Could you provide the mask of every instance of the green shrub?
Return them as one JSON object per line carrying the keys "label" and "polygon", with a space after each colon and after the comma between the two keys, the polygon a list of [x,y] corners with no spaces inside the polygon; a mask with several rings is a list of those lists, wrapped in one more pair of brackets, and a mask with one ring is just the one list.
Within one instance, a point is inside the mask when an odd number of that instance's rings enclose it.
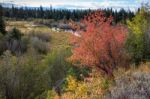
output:
{"label": "green shrub", "polygon": [[67,58],[71,55],[71,51],[70,48],[66,48],[68,49],[62,49],[53,51],[48,54],[45,59],[45,63],[47,63],[44,65],[48,65],[49,69],[48,70],[50,77],[50,82],[51,86],[55,86],[57,82],[58,82],[65,79],[67,75],[75,76],[78,80],[83,80],[83,77],[87,76],[90,71],[90,69],[88,68],[79,68],[74,66],[70,63],[67,60]]}
{"label": "green shrub", "polygon": [[0,43],[0,53],[1,55],[4,51],[9,50],[14,54],[19,55],[17,54],[21,54],[25,52],[26,52],[26,51],[28,47],[29,41],[28,43],[29,40],[24,36],[22,34],[17,28],[13,28],[12,30],[8,32],[5,36],[1,35],[0,38],[1,38]]}
{"label": "green shrub", "polygon": [[127,50],[131,56],[132,61],[137,64],[138,64],[142,61],[146,59],[146,58],[150,56],[150,54],[146,54],[149,53],[150,53],[150,50],[146,49],[149,48],[146,46],[149,46],[149,43],[145,42],[147,41],[146,33],[148,28],[148,21],[146,17],[147,12],[146,11],[144,8],[142,8],[133,19],[132,21],[128,21],[127,23],[129,28],[129,32],[130,32],[128,36],[126,44]]}
{"label": "green shrub", "polygon": [[3,8],[1,4],[0,7],[0,31],[4,36],[6,34],[5,25],[5,23],[3,19]]}
{"label": "green shrub", "polygon": [[45,59],[45,63],[48,67],[49,81],[50,86],[53,87],[57,86],[57,84],[59,81],[64,79],[66,75],[67,69],[67,67],[69,63],[68,64],[65,60],[65,55],[64,53],[60,51],[61,52],[57,51],[53,51],[47,55]]}
{"label": "green shrub", "polygon": [[29,33],[29,37],[36,37],[41,40],[47,42],[49,42],[51,39],[51,37],[49,33],[34,32],[33,30],[33,32]]}
{"label": "green shrub", "polygon": [[22,35],[21,31],[16,28],[14,28],[6,34],[8,35],[6,36],[8,40],[15,39],[16,40],[20,40],[22,36]]}
{"label": "green shrub", "polygon": [[9,50],[14,53],[17,54],[21,54],[25,52],[27,50],[28,46],[29,43],[27,38],[25,38],[21,32],[21,30],[20,32],[17,28],[13,28],[10,32],[7,33],[4,39],[4,45],[5,45],[7,50]]}
{"label": "green shrub", "polygon": [[48,42],[45,42],[40,39],[36,37],[31,37],[33,38],[30,38],[31,47],[33,47],[37,52],[41,54],[45,54],[49,51],[49,47],[47,43]]}
{"label": "green shrub", "polygon": [[[36,61],[36,57],[32,55],[28,56],[24,56],[16,57],[11,55],[10,51],[6,51],[4,54],[2,59],[0,63],[0,96],[4,96],[7,99],[33,99],[37,96],[41,94],[45,91],[48,90],[48,81],[46,72],[45,74],[46,68],[46,66],[41,65],[41,64],[37,59]],[[8,93],[5,93],[6,92]]]}
{"label": "green shrub", "polygon": [[6,47],[4,43],[4,38],[3,34],[0,33],[0,56],[6,49]]}

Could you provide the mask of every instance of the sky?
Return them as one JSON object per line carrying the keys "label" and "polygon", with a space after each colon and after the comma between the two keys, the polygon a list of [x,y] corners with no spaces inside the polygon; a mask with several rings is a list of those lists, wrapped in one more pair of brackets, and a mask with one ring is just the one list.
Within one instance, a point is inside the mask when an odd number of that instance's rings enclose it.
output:
{"label": "sky", "polygon": [[37,7],[41,6],[46,7],[50,7],[51,4],[53,6],[51,7],[58,8],[75,9],[93,9],[104,8],[108,8],[106,7],[117,9],[122,8],[129,9],[133,10],[136,9],[141,6],[141,2],[142,3],[150,2],[150,0],[0,0],[1,3],[13,3],[20,6],[24,6]]}

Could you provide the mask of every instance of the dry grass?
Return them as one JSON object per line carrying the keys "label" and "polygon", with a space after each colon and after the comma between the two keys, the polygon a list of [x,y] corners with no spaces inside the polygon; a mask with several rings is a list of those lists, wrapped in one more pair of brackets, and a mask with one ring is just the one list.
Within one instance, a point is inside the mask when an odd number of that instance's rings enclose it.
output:
{"label": "dry grass", "polygon": [[145,63],[141,64],[137,70],[138,71],[145,73],[150,73],[150,62]]}
{"label": "dry grass", "polygon": [[130,74],[134,72],[139,72],[146,73],[150,73],[150,62],[145,62],[147,63],[141,63],[139,66],[131,65],[129,69],[127,70],[124,68],[119,68],[118,70],[114,71],[115,78],[118,78],[128,74]]}
{"label": "dry grass", "polygon": [[7,21],[6,24],[6,30],[8,31],[12,29],[13,27],[17,27],[21,32],[26,33],[31,30],[32,24],[32,22],[22,21]]}
{"label": "dry grass", "polygon": [[61,31],[63,32],[56,32],[52,31],[49,27],[45,26],[38,26],[34,25],[33,21],[29,22],[25,21],[7,21],[6,24],[7,22],[6,27],[7,25],[6,29],[9,30],[13,28],[14,27],[18,28],[21,32],[25,34],[30,33],[33,31],[36,32],[40,33],[38,32],[45,33],[50,33],[51,37],[51,40],[50,45],[51,49],[58,49],[62,48],[67,47],[69,46],[68,41],[68,39],[70,35],[70,33],[65,32]]}
{"label": "dry grass", "polygon": [[70,35],[70,33],[62,32],[53,32],[51,33],[52,39],[51,44],[51,48],[56,49],[60,49],[66,47],[68,47],[69,46],[68,39]]}
{"label": "dry grass", "polygon": [[131,66],[131,68],[130,69],[125,71],[124,69],[120,69],[116,71],[115,72],[115,80],[114,80],[115,82],[113,86],[109,87],[109,90],[104,99],[149,99],[150,95],[149,92],[150,94],[150,62],[149,62],[141,64],[142,65],[136,66]]}

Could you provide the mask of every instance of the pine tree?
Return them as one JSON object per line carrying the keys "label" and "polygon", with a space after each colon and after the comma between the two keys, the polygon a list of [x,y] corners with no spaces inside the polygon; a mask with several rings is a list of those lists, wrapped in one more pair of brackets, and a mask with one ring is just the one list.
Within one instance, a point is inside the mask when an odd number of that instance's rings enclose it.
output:
{"label": "pine tree", "polygon": [[3,9],[1,5],[0,6],[0,32],[4,35],[6,33],[5,28],[5,24],[3,18]]}

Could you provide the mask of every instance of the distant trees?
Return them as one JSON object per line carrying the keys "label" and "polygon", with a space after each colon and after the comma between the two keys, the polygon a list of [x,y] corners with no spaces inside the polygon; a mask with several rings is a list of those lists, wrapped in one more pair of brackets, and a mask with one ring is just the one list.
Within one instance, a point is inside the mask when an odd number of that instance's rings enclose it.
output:
{"label": "distant trees", "polygon": [[73,43],[75,47],[73,50],[73,54],[70,59],[73,63],[77,63],[82,65],[83,66],[95,67],[106,73],[107,75],[112,76],[113,76],[113,70],[119,66],[123,66],[125,63],[125,59],[124,46],[126,38],[127,29],[124,26],[120,25],[111,25],[112,21],[112,17],[107,18],[104,16],[104,12],[100,11],[96,11],[96,12],[91,13],[83,19],[82,23],[85,25],[85,29],[84,30],[78,29],[82,32],[81,33],[79,37],[74,36],[72,40],[73,40],[72,43]]}
{"label": "distant trees", "polygon": [[0,33],[4,34],[2,35],[6,34],[5,25],[3,18],[3,8],[0,4]]}
{"label": "distant trees", "polygon": [[110,15],[113,16],[113,22],[116,23],[120,22],[124,24],[126,24],[126,21],[127,19],[130,20],[134,17],[134,13],[132,11],[128,10],[128,11],[122,8],[121,10],[120,8],[120,11],[115,10],[111,9],[106,9],[102,10],[104,11],[106,16],[109,17]]}
{"label": "distant trees", "polygon": [[35,18],[51,19],[58,20],[63,20],[61,19],[70,20],[68,19],[78,20],[82,18],[83,18],[83,16],[92,11],[90,10],[75,10],[71,11],[73,10],[61,9],[54,9],[51,7],[49,8],[45,8],[41,6],[38,8],[31,8],[25,7],[17,8],[13,6],[11,7],[13,8],[4,8],[4,16],[6,17],[20,19]]}
{"label": "distant trees", "polygon": [[[19,19],[36,18],[52,19],[59,20],[67,20],[71,19],[75,21],[79,21],[80,19],[84,18],[84,16],[91,12],[95,11],[93,10],[89,10],[91,9],[85,10],[75,10],[59,9],[53,9],[52,7],[48,8],[45,8],[41,6],[38,8],[26,8],[28,7],[17,8],[13,6],[11,7],[13,8],[4,8],[4,16],[6,17]],[[127,11],[123,9],[122,9],[119,11],[114,10],[110,9],[101,9],[105,12],[106,12],[105,14],[108,18],[111,14],[114,18],[114,22],[116,23],[121,22],[126,23],[126,19],[130,19],[131,20],[133,16],[134,18],[134,13],[129,10]]]}

